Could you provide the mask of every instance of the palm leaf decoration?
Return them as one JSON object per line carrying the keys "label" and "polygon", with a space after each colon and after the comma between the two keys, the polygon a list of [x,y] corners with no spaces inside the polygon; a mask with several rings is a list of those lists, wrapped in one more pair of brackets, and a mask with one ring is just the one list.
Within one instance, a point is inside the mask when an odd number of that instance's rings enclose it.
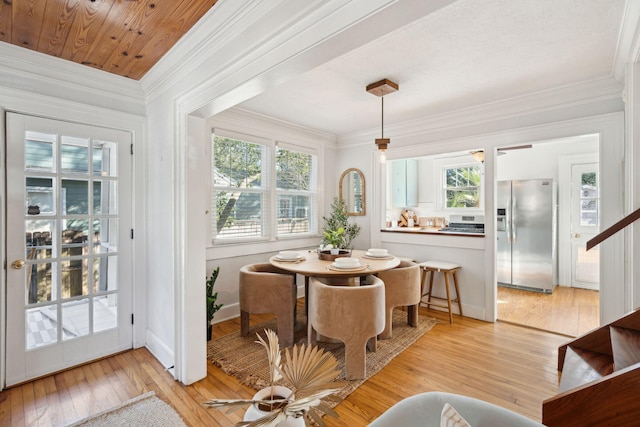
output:
{"label": "palm leaf decoration", "polygon": [[270,376],[269,381],[272,385],[280,379],[282,378],[278,368],[281,362],[281,355],[279,349],[279,339],[277,335],[273,330],[269,329],[264,331],[267,338],[267,343],[259,334],[256,342],[262,345],[266,349],[268,358]]}
{"label": "palm leaf decoration", "polygon": [[271,404],[278,403],[277,408],[262,418],[252,421],[241,421],[235,426],[260,427],[274,427],[288,416],[296,418],[303,417],[306,425],[310,425],[311,420],[321,427],[326,427],[321,413],[337,418],[338,414],[325,403],[325,401],[337,401],[335,393],[340,390],[341,383],[334,381],[340,373],[337,360],[333,355],[315,346],[310,346],[303,344],[285,349],[285,361],[281,364],[281,355],[277,334],[271,330],[265,330],[266,341],[259,334],[257,343],[263,346],[267,352],[270,380],[272,388],[281,379],[290,386],[294,400],[289,396],[283,399],[267,400],[237,399],[212,399],[204,402],[204,406],[219,409],[227,408],[226,414],[251,404]]}
{"label": "palm leaf decoration", "polygon": [[295,394],[301,397],[310,395],[318,391],[330,388],[335,388],[335,384],[331,384],[339,373],[337,366],[338,362],[334,356],[315,346],[306,346],[303,344],[299,346],[293,346],[291,353],[289,348],[285,349],[285,363],[282,367],[278,369],[287,382],[291,384]]}

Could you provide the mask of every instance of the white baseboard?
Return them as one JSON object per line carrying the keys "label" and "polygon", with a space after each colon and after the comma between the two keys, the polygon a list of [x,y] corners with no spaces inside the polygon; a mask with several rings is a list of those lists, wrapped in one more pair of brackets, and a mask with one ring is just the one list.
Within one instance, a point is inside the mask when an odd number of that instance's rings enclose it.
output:
{"label": "white baseboard", "polygon": [[160,362],[165,368],[172,368],[175,364],[175,360],[174,351],[170,348],[163,342],[152,331],[148,330],[146,332],[146,347]]}

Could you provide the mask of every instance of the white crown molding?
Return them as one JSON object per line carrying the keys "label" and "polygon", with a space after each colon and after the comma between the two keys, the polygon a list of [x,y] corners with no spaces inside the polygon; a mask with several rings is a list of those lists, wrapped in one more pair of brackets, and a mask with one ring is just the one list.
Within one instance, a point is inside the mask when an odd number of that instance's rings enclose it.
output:
{"label": "white crown molding", "polygon": [[0,42],[0,85],[47,94],[69,100],[82,101],[108,107],[119,106],[125,111],[139,114],[144,112],[145,101],[144,94],[139,82],[66,60],[9,44],[5,42]]}
{"label": "white crown molding", "polygon": [[[219,127],[239,132],[250,133],[255,129],[257,134],[256,136],[267,137],[264,132],[265,129],[272,129],[273,139],[293,143],[297,142],[311,144],[315,146],[320,145],[332,148],[336,148],[336,136],[332,134],[318,130],[309,128],[260,114],[236,107],[233,107],[209,119],[206,123],[212,127]],[[286,137],[292,139],[287,141]]]}
{"label": "white crown molding", "polygon": [[[451,3],[454,0],[441,0],[429,2],[418,0],[317,0],[302,2],[295,0],[233,0],[221,0],[141,80],[149,103],[181,83],[183,88],[200,94],[204,91],[225,92],[248,85],[253,95],[257,87],[262,90],[287,80],[290,74],[280,69],[297,60],[305,63],[292,65],[298,74],[336,57]],[[239,102],[227,102],[225,108],[235,105]],[[280,68],[274,77],[273,71]]]}
{"label": "white crown molding", "polygon": [[[185,76],[193,76],[205,63],[210,57],[215,56],[217,70],[242,68],[254,59],[267,53],[290,37],[289,34],[303,18],[314,15],[325,4],[321,1],[298,3],[293,7],[285,5],[287,0],[256,1],[238,0],[232,2],[222,0],[217,3],[141,80],[149,100],[153,100],[161,93],[183,80]],[[344,0],[334,0],[326,3],[343,3]],[[276,23],[274,17],[275,13],[278,18]]]}
{"label": "white crown molding", "polygon": [[220,0],[148,71],[140,81],[145,92],[150,100],[155,99],[159,94],[179,81],[185,76],[189,75],[189,71],[198,67],[205,58],[210,56],[209,52],[215,52],[235,39],[240,31],[244,30],[247,22],[254,23],[258,18],[250,16],[260,14],[255,10],[261,1],[249,2],[245,0],[240,0],[233,2]]}
{"label": "white crown molding", "polygon": [[[466,127],[499,120],[505,122],[515,118],[576,107],[584,106],[600,102],[613,101],[622,101],[623,84],[610,77],[606,77],[503,100],[428,116],[421,119],[412,120],[385,126],[385,134],[395,138],[404,138],[415,135],[421,135]],[[379,129],[375,128],[337,136],[339,146],[357,145],[371,142],[379,133]]]}

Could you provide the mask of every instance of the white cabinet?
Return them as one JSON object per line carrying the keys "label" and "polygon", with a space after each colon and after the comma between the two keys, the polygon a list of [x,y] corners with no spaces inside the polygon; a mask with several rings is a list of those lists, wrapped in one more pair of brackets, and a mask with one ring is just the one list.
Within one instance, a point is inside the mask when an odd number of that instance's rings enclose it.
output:
{"label": "white cabinet", "polygon": [[394,207],[414,207],[418,205],[418,163],[416,159],[408,159],[406,160],[397,160],[393,161],[391,166],[392,180],[392,203]]}

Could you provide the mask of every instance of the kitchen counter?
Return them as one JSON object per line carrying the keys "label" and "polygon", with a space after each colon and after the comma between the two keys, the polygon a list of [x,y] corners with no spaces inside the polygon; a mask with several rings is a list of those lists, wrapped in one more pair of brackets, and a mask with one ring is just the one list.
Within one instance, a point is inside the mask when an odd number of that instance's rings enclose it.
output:
{"label": "kitchen counter", "polygon": [[458,232],[440,231],[440,228],[436,227],[420,226],[413,227],[390,227],[381,229],[381,232],[401,233],[422,234],[428,234],[456,236],[477,237],[483,237],[486,235],[483,233],[472,233]]}

